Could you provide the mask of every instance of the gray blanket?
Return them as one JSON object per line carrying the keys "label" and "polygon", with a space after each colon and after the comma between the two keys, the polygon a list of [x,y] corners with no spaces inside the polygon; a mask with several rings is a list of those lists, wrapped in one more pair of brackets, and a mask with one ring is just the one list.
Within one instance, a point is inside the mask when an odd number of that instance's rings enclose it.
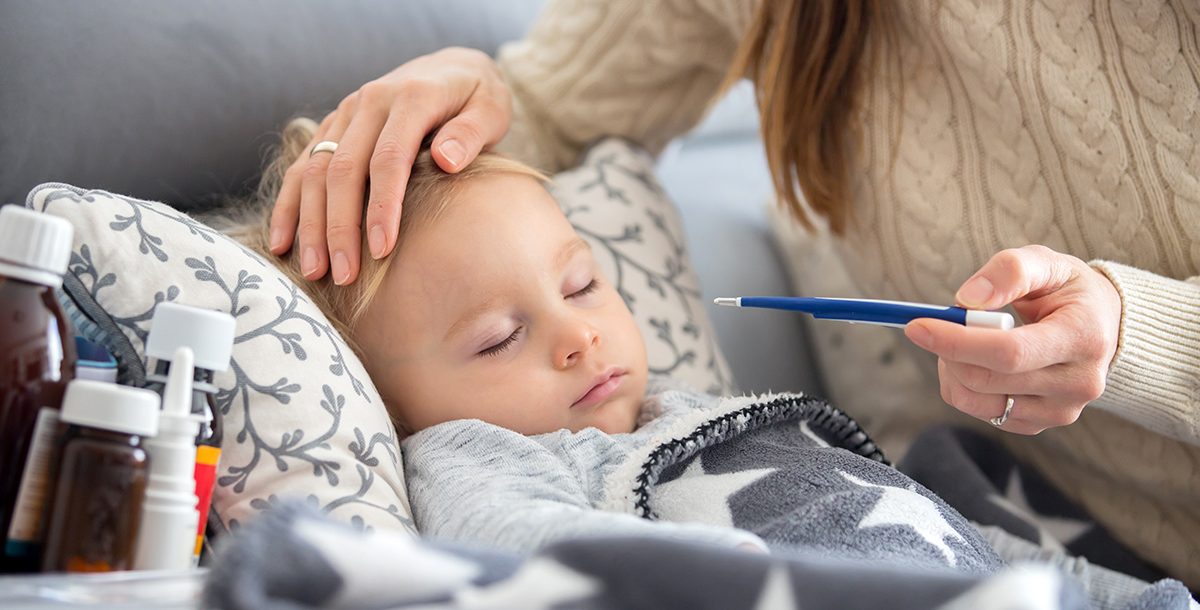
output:
{"label": "gray blanket", "polygon": [[[802,548],[766,555],[661,539],[596,538],[557,543],[530,557],[421,541],[391,532],[363,532],[330,520],[300,502],[283,505],[238,530],[225,544],[209,576],[204,595],[204,607],[238,610],[289,610],[303,608],[517,609],[630,610],[724,610],[742,608],[790,610],[799,608],[996,610],[1035,609],[1083,610],[1091,607],[1080,585],[1063,572],[1042,564],[1015,565],[989,575],[899,565],[873,560],[849,560]],[[1131,610],[1189,608],[1188,592],[1176,581],[1163,581],[1145,589],[1125,606]]]}
{"label": "gray blanket", "polygon": [[989,573],[1003,564],[978,532],[952,508],[916,482],[887,465],[869,438],[849,417],[817,398],[793,394],[724,398],[668,387],[650,392],[644,424],[632,433],[608,435],[592,429],[527,437],[480,421],[453,421],[424,430],[403,442],[408,488],[417,529],[431,539],[472,544],[528,555],[556,542],[603,536],[637,537],[708,543],[726,548],[758,544],[776,551],[798,546],[840,557],[891,561],[896,566],[946,568],[973,573]]}

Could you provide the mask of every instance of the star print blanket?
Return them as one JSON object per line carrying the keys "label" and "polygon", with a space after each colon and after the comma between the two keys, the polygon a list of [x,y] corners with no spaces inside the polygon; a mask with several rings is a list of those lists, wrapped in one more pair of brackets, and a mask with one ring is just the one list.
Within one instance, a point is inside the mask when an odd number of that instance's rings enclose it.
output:
{"label": "star print blanket", "polygon": [[205,584],[203,607],[231,610],[323,608],[450,610],[454,609],[693,610],[833,608],[875,610],[880,609],[1011,610],[1016,608],[1074,610],[1101,607],[1174,610],[1189,608],[1187,592],[1178,582],[1164,581],[1148,587],[1120,606],[1091,606],[1077,581],[1044,563],[1008,567],[989,575],[913,567],[874,560],[851,560],[799,547],[769,555],[655,538],[593,538],[555,543],[528,557],[461,546],[419,541],[390,531],[363,532],[330,520],[302,502],[285,503],[227,537]]}
{"label": "star print blanket", "polygon": [[915,568],[939,568],[971,573],[991,573],[1003,564],[987,542],[957,512],[919,484],[882,462],[883,456],[852,419],[818,399],[797,394],[719,398],[656,382],[649,391],[638,430],[628,434],[605,434],[592,428],[574,434],[567,430],[529,437],[478,421],[454,421],[429,428],[405,440],[402,445],[411,505],[418,530],[433,539],[484,545],[497,549],[531,554],[553,542],[601,536],[628,536],[699,542],[725,547],[756,546],[777,550],[800,547],[842,558],[880,560]]}

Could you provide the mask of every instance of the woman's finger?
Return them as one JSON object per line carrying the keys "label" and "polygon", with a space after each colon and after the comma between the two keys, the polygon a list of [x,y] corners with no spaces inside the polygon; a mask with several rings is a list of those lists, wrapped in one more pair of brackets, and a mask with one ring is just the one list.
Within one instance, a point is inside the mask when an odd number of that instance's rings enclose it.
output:
{"label": "woman's finger", "polygon": [[[301,272],[308,280],[316,280],[324,276],[328,270],[328,252],[326,232],[327,214],[327,181],[328,167],[332,154],[325,152],[312,153],[310,145],[309,152],[303,153],[304,166],[301,184],[301,198],[299,216],[299,235],[298,244],[301,256]],[[332,120],[327,130],[314,138],[314,143],[327,140],[337,142],[350,120],[350,113],[341,109],[331,115]]]}
{"label": "woman's finger", "polygon": [[969,327],[941,320],[923,318],[910,322],[905,329],[906,336],[918,346],[947,360],[977,365],[1003,373],[1023,373],[1074,360],[1076,348],[1075,334],[1065,327],[1062,321],[1048,318],[1007,331],[994,329]]}
{"label": "woman's finger", "polygon": [[273,206],[270,220],[269,247],[273,254],[281,256],[290,250],[296,235],[300,211],[302,173],[304,166],[298,162],[292,164],[285,172],[278,196]]}
{"label": "woman's finger", "polygon": [[473,95],[460,113],[439,129],[431,145],[431,151],[435,161],[444,170],[450,173],[455,173],[470,164],[484,147],[499,142],[508,130],[508,117],[511,113],[510,97],[505,90],[503,95]]}
{"label": "woman's finger", "polygon": [[[301,204],[301,194],[303,175],[308,159],[308,154],[302,154],[285,170],[280,190],[273,205],[269,233],[269,248],[275,255],[283,255],[290,249],[297,235]],[[305,147],[309,150],[317,142],[321,141],[334,119],[336,113],[330,113],[320,123],[316,132]]]}
{"label": "woman's finger", "polygon": [[948,374],[969,390],[985,394],[1024,394],[1054,397],[1086,403],[1098,398],[1105,388],[1104,372],[1079,363],[1059,364],[1022,374],[1006,374],[975,365],[944,360],[945,366],[943,374]]}
{"label": "woman's finger", "polygon": [[326,233],[333,281],[339,285],[350,284],[357,276],[360,265],[362,231],[363,203],[370,160],[377,140],[387,118],[387,108],[372,105],[365,97],[360,102],[353,118],[343,133],[327,169],[327,220]]}
{"label": "woman's finger", "polygon": [[430,104],[413,101],[394,106],[382,127],[369,161],[371,185],[366,216],[366,229],[369,248],[373,258],[382,258],[391,252],[397,240],[406,186],[423,139],[440,118],[434,114],[434,107]]}
{"label": "woman's finger", "polygon": [[1008,418],[1001,427],[1007,431],[1034,434],[1048,428],[1068,425],[1076,421],[1084,405],[1075,402],[1023,394],[991,394],[972,391],[947,372],[946,363],[939,359],[938,367],[942,398],[946,403],[971,416],[990,423],[992,419],[1003,416],[1009,396],[1013,398],[1014,402]]}

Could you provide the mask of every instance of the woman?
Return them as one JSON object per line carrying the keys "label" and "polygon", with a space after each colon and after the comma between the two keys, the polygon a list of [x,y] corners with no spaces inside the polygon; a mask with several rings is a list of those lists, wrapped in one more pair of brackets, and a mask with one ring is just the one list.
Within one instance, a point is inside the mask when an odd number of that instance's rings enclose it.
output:
{"label": "woman", "polygon": [[[587,142],[605,133],[626,136],[655,152],[696,123],[729,74],[752,78],[758,93],[765,145],[779,198],[803,226],[827,226],[853,279],[877,298],[958,303],[988,310],[1011,304],[1027,324],[1007,334],[920,320],[904,331],[913,344],[938,355],[937,386],[945,402],[1006,432],[1041,435],[1031,440],[1005,434],[1009,446],[1140,554],[1194,588],[1200,587],[1200,283],[1200,220],[1199,8],[1186,1],[1151,0],[1135,10],[1118,1],[1020,0],[977,7],[967,2],[619,1],[552,1],[526,39],[503,50],[498,68],[479,53],[450,49],[410,62],[350,95],[321,125],[319,153],[292,166],[276,207],[271,246],[279,253],[299,242],[305,275],[352,282],[358,269],[356,241],[365,230],[376,258],[394,245],[405,178],[422,135],[436,128],[434,158],[447,172],[461,169],[484,147],[495,144],[545,170],[565,168]],[[940,405],[916,400],[890,422],[931,418]],[[358,221],[367,175],[372,181],[365,228]],[[870,423],[888,446],[887,419]]]}

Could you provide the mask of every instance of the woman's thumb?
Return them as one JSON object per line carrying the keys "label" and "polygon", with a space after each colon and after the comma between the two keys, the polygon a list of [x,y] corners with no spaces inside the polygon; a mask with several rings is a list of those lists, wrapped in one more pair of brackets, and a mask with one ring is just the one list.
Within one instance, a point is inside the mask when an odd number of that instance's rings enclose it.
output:
{"label": "woman's thumb", "polygon": [[1032,293],[1054,290],[1066,283],[1071,277],[1071,267],[1066,256],[1040,245],[1031,245],[1020,248],[1006,249],[996,254],[978,271],[959,288],[955,298],[961,306],[971,309],[997,309]]}

